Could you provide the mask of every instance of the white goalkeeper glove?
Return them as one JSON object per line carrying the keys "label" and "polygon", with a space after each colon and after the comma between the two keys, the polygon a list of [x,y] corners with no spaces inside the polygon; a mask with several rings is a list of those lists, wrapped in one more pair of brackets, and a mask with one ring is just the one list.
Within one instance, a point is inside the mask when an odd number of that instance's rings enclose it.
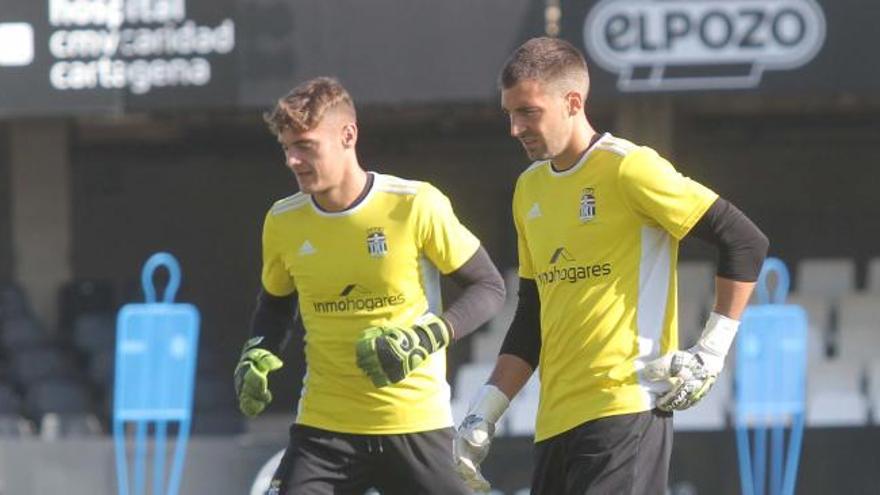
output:
{"label": "white goalkeeper glove", "polygon": [[495,432],[495,425],[509,406],[509,399],[502,391],[493,385],[486,384],[480,390],[470,405],[468,412],[458,429],[454,438],[453,448],[456,466],[459,475],[468,487],[478,493],[484,493],[490,491],[490,485],[480,472],[480,464],[488,454],[491,442]]}
{"label": "white goalkeeper glove", "polygon": [[677,351],[661,357],[647,364],[645,370],[645,376],[652,381],[668,380],[672,386],[669,390],[657,400],[657,408],[667,411],[688,409],[701,400],[710,389],[723,369],[724,361],[738,329],[740,322],[712,311],[707,321],[702,334],[696,345],[685,351]]}

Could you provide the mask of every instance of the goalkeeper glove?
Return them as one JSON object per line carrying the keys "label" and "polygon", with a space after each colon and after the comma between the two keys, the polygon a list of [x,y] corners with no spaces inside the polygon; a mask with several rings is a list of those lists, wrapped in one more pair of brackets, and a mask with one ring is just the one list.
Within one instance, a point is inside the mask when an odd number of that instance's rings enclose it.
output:
{"label": "goalkeeper glove", "polygon": [[684,410],[693,406],[706,395],[723,369],[724,361],[738,329],[740,322],[713,312],[708,319],[703,332],[696,345],[685,351],[676,351],[651,362],[646,365],[645,373],[648,379],[653,381],[668,380],[672,385],[671,389],[658,399],[657,407],[664,411]]}
{"label": "goalkeeper glove", "polygon": [[445,321],[430,312],[417,319],[414,325],[408,328],[389,326],[376,326],[364,330],[356,344],[357,365],[371,380],[376,387],[382,387],[401,381],[433,353],[447,346],[451,338],[451,332]]}
{"label": "goalkeeper glove", "polygon": [[453,450],[457,472],[466,485],[475,492],[486,492],[490,491],[490,485],[480,472],[480,464],[488,454],[492,439],[495,432],[495,425],[509,405],[509,400],[503,392],[493,385],[488,384],[483,386],[473,401],[465,418],[457,430],[453,443]]}
{"label": "goalkeeper glove", "polygon": [[268,373],[283,367],[283,362],[271,352],[257,346],[262,341],[262,337],[257,337],[249,340],[244,345],[241,356],[234,373],[234,382],[236,394],[238,398],[240,410],[247,416],[252,417],[262,412],[272,399],[272,395],[268,388]]}

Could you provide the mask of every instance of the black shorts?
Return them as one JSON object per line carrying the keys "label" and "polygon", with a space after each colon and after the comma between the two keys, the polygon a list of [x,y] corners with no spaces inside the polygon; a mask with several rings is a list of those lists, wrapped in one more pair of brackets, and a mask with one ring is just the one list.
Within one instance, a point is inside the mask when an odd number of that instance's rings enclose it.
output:
{"label": "black shorts", "polygon": [[661,495],[666,494],[673,433],[671,413],[655,410],[639,413],[607,417],[587,422],[561,434],[535,444],[535,468],[533,476],[531,495],[602,495],[606,494],[623,495]]}
{"label": "black shorts", "polygon": [[459,477],[454,467],[452,448],[454,430],[450,428],[407,434],[381,435],[364,435],[333,432],[296,424],[290,428],[290,442],[274,476],[268,495],[362,495],[370,488],[375,488],[383,495],[464,495],[470,493]]}

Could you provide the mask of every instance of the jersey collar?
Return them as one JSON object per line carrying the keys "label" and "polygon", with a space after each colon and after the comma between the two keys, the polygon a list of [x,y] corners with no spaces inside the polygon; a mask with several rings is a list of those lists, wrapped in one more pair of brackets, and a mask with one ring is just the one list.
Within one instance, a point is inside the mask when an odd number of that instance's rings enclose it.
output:
{"label": "jersey collar", "polygon": [[593,137],[592,141],[588,147],[583,153],[581,157],[577,163],[571,167],[563,171],[557,171],[553,165],[552,160],[547,161],[551,176],[560,177],[571,175],[581,168],[582,168],[584,164],[600,142],[611,136],[610,133],[597,134]]}
{"label": "jersey collar", "polygon": [[346,209],[336,212],[325,211],[315,200],[313,196],[309,195],[311,205],[314,211],[321,216],[334,217],[345,216],[353,214],[365,205],[372,196],[376,188],[375,184],[377,177],[373,172],[367,172],[367,180],[364,189],[355,201]]}

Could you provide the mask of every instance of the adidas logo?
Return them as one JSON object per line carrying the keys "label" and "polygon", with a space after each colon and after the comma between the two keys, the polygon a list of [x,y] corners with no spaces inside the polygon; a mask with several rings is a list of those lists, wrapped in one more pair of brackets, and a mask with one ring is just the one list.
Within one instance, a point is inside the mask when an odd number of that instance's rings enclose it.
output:
{"label": "adidas logo", "polygon": [[542,216],[541,210],[539,205],[536,201],[533,205],[527,214],[527,219],[531,219],[538,218]]}
{"label": "adidas logo", "polygon": [[310,242],[311,241],[307,240],[299,247],[298,254],[301,256],[305,256],[315,254],[317,251]]}

